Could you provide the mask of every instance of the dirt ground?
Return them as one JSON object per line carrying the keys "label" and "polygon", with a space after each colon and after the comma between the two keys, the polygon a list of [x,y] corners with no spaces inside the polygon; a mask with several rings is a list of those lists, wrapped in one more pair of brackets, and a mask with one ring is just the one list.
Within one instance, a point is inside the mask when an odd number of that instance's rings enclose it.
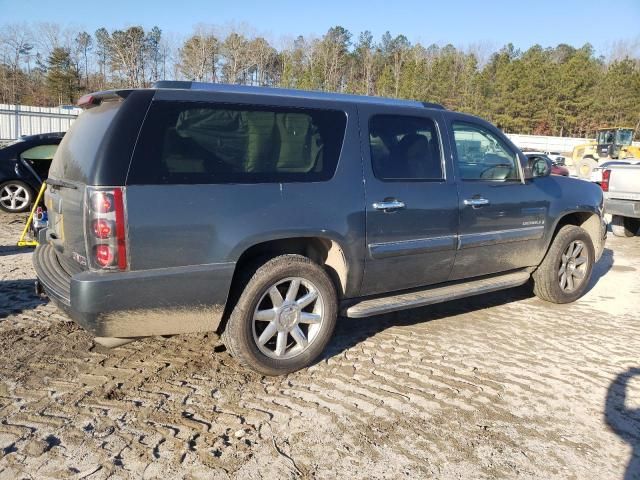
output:
{"label": "dirt ground", "polygon": [[31,250],[13,248],[25,217],[0,215],[0,479],[37,478],[272,478],[515,478],[612,479],[640,478],[640,237],[628,239],[609,237],[605,254],[597,266],[589,293],[575,304],[558,306],[539,301],[525,287],[412,311],[361,320],[340,319],[336,335],[322,361],[308,369],[280,378],[266,378],[240,369],[220,345],[216,335],[199,334],[145,340],[112,350],[97,350],[89,336],[52,306],[34,296]]}

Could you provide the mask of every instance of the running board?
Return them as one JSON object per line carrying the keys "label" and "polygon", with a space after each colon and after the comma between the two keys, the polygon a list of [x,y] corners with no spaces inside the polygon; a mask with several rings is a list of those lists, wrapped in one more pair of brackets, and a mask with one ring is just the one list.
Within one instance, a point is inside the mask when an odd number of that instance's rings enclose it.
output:
{"label": "running board", "polygon": [[527,282],[530,277],[530,273],[526,271],[518,271],[510,273],[459,283],[436,287],[430,287],[423,290],[404,293],[388,296],[362,300],[346,308],[341,312],[344,316],[352,318],[360,318],[429,305],[500,290],[520,286]]}

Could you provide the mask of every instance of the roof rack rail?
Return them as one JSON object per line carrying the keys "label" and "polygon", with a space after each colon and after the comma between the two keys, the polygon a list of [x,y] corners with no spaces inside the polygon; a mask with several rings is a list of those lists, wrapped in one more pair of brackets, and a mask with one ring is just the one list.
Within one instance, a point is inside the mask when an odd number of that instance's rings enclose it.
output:
{"label": "roof rack rail", "polygon": [[424,107],[427,108],[443,110],[447,110],[445,109],[447,108],[442,105],[437,103],[427,102],[421,102]]}
{"label": "roof rack rail", "polygon": [[312,99],[340,101],[348,101],[360,103],[365,103],[440,109],[445,109],[442,105],[414,100],[400,99],[328,92],[302,90],[298,89],[288,89],[276,87],[261,87],[230,84],[196,82],[192,81],[182,81],[162,80],[154,83],[151,88],[162,89],[181,89],[228,93],[248,94],[282,96]]}

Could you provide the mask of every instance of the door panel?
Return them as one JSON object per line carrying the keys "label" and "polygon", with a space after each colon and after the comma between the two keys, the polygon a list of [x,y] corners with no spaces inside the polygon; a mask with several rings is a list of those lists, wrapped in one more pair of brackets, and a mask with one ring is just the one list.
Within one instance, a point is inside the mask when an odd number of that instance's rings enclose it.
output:
{"label": "door panel", "polygon": [[452,180],[449,165],[444,161],[449,147],[443,145],[438,131],[441,120],[440,114],[416,109],[392,109],[387,114],[377,106],[375,111],[365,106],[360,109],[366,201],[367,254],[361,295],[366,295],[421,286],[446,281],[452,268],[456,250],[458,222],[458,196],[455,184]]}
{"label": "door panel", "polygon": [[460,210],[459,249],[450,278],[452,280],[495,273],[533,265],[537,262],[539,244],[544,234],[544,227],[549,205],[548,201],[532,183],[522,183],[518,155],[498,130],[483,123],[475,123],[467,119],[456,122],[454,116],[454,121],[450,126],[453,133],[455,156],[459,174],[458,185],[460,200]]}

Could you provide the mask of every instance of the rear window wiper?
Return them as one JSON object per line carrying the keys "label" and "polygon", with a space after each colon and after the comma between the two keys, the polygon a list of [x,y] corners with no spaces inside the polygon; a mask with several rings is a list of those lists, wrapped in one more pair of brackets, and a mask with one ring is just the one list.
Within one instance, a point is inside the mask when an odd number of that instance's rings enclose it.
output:
{"label": "rear window wiper", "polygon": [[58,180],[50,178],[46,180],[47,184],[54,187],[63,188],[77,189],[78,188],[75,184],[62,180]]}

